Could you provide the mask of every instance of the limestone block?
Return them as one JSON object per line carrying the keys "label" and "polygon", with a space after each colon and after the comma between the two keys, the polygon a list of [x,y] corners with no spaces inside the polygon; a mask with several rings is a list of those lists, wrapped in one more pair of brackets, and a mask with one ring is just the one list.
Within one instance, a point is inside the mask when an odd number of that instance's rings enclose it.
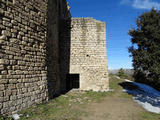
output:
{"label": "limestone block", "polygon": [[[11,23],[16,26],[18,25],[18,22],[14,20],[11,20]],[[16,29],[12,29],[12,30],[16,30],[17,31]]]}
{"label": "limestone block", "polygon": [[0,70],[4,70],[4,65],[0,65]]}
{"label": "limestone block", "polygon": [[11,37],[9,36],[11,36],[11,32],[6,30],[2,30],[2,35],[7,36]]}
{"label": "limestone block", "polygon": [[2,76],[3,75],[7,75],[7,71],[6,70],[2,70],[4,71],[1,71]]}
{"label": "limestone block", "polygon": [[8,84],[8,89],[12,89],[11,90],[16,88],[16,85],[14,84]]}
{"label": "limestone block", "polygon": [[0,9],[0,15],[3,15],[4,13],[4,11],[1,7]]}
{"label": "limestone block", "polygon": [[4,92],[2,91],[0,91],[0,97],[3,97],[4,96]]}
{"label": "limestone block", "polygon": [[6,35],[2,35],[1,37],[0,35],[0,40],[6,40]]}
{"label": "limestone block", "polygon": [[8,79],[0,79],[0,84],[7,84],[8,83]]}
{"label": "limestone block", "polygon": [[2,84],[0,84],[0,91],[5,90],[5,86]]}
{"label": "limestone block", "polygon": [[12,91],[10,90],[5,90],[4,92],[4,96],[10,96],[12,93]]}
{"label": "limestone block", "polygon": [[4,104],[0,103],[0,109],[2,109],[3,105]]}
{"label": "limestone block", "polygon": [[0,97],[0,103],[3,103],[4,97]]}
{"label": "limestone block", "polygon": [[3,102],[3,106],[4,108],[8,108],[9,106],[8,102]]}
{"label": "limestone block", "polygon": [[17,79],[9,79],[9,83],[12,84],[16,84],[17,83]]}
{"label": "limestone block", "polygon": [[10,96],[10,100],[13,101],[17,100],[18,97],[16,95],[12,96],[14,95]]}

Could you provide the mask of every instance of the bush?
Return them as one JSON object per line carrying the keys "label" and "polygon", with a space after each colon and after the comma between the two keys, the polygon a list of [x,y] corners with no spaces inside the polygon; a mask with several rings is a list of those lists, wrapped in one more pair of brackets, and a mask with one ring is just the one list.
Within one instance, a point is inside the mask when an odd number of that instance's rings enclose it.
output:
{"label": "bush", "polygon": [[129,31],[129,34],[131,37],[132,46],[129,48],[129,52],[131,53],[133,63],[134,71],[134,78],[139,82],[150,84],[154,85],[152,86],[154,87],[158,87],[160,84],[160,11],[156,10],[153,8],[150,12],[146,12],[139,16],[136,21],[137,27]]}
{"label": "bush", "polygon": [[124,69],[121,68],[118,72],[118,76],[121,78],[126,78],[127,76],[125,73]]}

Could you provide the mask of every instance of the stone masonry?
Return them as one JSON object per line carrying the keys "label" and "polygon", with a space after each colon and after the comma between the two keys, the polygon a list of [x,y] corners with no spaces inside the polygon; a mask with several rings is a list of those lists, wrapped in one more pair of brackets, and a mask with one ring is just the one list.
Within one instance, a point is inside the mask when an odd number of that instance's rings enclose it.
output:
{"label": "stone masonry", "polygon": [[104,22],[98,21],[92,18],[72,18],[71,27],[72,25],[71,36],[71,46],[70,65],[70,74],[79,74],[80,78],[79,83],[80,81],[80,89],[83,90],[105,91],[109,88],[108,85],[109,85],[108,80],[108,67],[107,63],[106,46],[106,26]]}
{"label": "stone masonry", "polygon": [[71,19],[68,3],[64,0],[0,0],[0,114],[12,114],[17,112],[34,104],[48,101],[61,93],[66,91],[68,82],[70,84],[71,81],[68,81],[68,75],[77,74],[80,76],[79,85],[80,83],[80,89],[87,90],[104,91],[108,89],[108,72],[107,68],[106,45],[106,38],[105,23],[89,18],[75,18]]}
{"label": "stone masonry", "polygon": [[24,108],[26,108],[36,103],[40,103],[49,99],[60,93],[60,81],[59,48],[59,42],[61,37],[59,37],[60,32],[59,25],[66,21],[62,19],[68,19],[71,17],[67,7],[67,2],[64,0],[0,0],[0,114],[10,114],[18,111]]}
{"label": "stone masonry", "polygon": [[38,0],[33,2],[30,0],[1,0],[0,3],[0,114],[6,114],[12,111],[16,111],[30,106],[35,103],[40,103],[48,99],[47,90],[47,74],[46,60],[45,62],[46,56],[46,27],[47,29],[46,17],[47,3],[42,0]]}

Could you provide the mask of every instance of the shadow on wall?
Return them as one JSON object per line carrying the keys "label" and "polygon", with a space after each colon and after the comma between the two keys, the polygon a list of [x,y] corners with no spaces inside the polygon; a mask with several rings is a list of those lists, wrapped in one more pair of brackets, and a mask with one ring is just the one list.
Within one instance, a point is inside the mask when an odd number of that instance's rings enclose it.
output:
{"label": "shadow on wall", "polygon": [[67,4],[66,0],[60,0],[59,11],[59,62],[60,72],[59,70],[60,78],[60,87],[61,93],[65,93],[64,94],[73,88],[79,88],[79,74],[70,74],[70,56],[71,50],[70,52],[71,46],[71,15],[69,9],[68,2]]}
{"label": "shadow on wall", "polygon": [[48,91],[49,99],[53,98],[55,96],[59,93],[60,80],[59,75],[59,68],[58,61],[59,57],[58,52],[58,39],[59,41],[58,34],[58,4],[57,0],[48,0],[47,20],[47,31],[46,48],[46,52],[47,56],[46,60],[47,70],[47,79]]}
{"label": "shadow on wall", "polygon": [[68,73],[69,74],[70,58],[70,54],[71,34],[71,17],[66,0],[48,0],[48,10],[47,17],[48,15],[47,22],[47,38],[46,42],[47,56],[47,63],[46,61],[47,67],[47,79],[49,99],[51,99],[63,93],[67,92],[67,84],[71,84],[66,80],[67,78]]}
{"label": "shadow on wall", "polygon": [[[60,59],[59,57],[60,73],[60,78],[61,82],[60,86],[62,94],[63,93],[65,93],[67,89],[66,86],[67,86],[66,75],[69,74],[70,60],[70,46],[71,42],[70,44],[71,40],[70,42],[71,38],[71,21],[70,17],[69,19],[63,19],[67,17],[61,16],[60,16],[59,29],[60,33],[59,31],[59,53]],[[63,15],[62,13],[61,15]]]}

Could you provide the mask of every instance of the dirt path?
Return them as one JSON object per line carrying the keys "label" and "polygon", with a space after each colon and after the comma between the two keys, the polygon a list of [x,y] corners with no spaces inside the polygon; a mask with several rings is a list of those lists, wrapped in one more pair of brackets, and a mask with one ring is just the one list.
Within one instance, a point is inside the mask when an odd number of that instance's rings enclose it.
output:
{"label": "dirt path", "polygon": [[[100,92],[86,91],[73,90],[52,100],[45,104],[36,105],[25,110],[20,113],[22,116],[20,120],[160,120],[160,115],[151,113],[146,111],[139,105],[135,102],[133,101],[132,96],[125,93],[124,93],[120,83],[122,83],[125,81],[122,79],[118,79],[116,76],[110,75],[110,88],[115,90],[112,92],[103,92],[105,93]],[[29,118],[25,116],[29,114]],[[4,120],[0,115],[0,119]],[[9,120],[11,119],[7,119],[5,120]]]}
{"label": "dirt path", "polygon": [[83,117],[82,120],[136,120],[138,119],[133,116],[137,116],[138,113],[143,111],[143,109],[141,107],[131,100],[127,100],[122,98],[115,97],[113,98],[106,98],[103,102],[99,103],[97,103],[91,104],[87,106],[86,112],[90,113],[89,114],[87,117]]}
{"label": "dirt path", "polygon": [[126,94],[124,93],[123,93],[122,88],[120,88],[113,97],[106,97],[102,102],[98,103],[90,103],[90,104],[86,106],[86,110],[85,110],[88,114],[87,116],[83,117],[82,116],[82,120],[139,120],[136,115],[145,110],[131,99],[129,98],[124,98],[120,96],[123,94]]}

